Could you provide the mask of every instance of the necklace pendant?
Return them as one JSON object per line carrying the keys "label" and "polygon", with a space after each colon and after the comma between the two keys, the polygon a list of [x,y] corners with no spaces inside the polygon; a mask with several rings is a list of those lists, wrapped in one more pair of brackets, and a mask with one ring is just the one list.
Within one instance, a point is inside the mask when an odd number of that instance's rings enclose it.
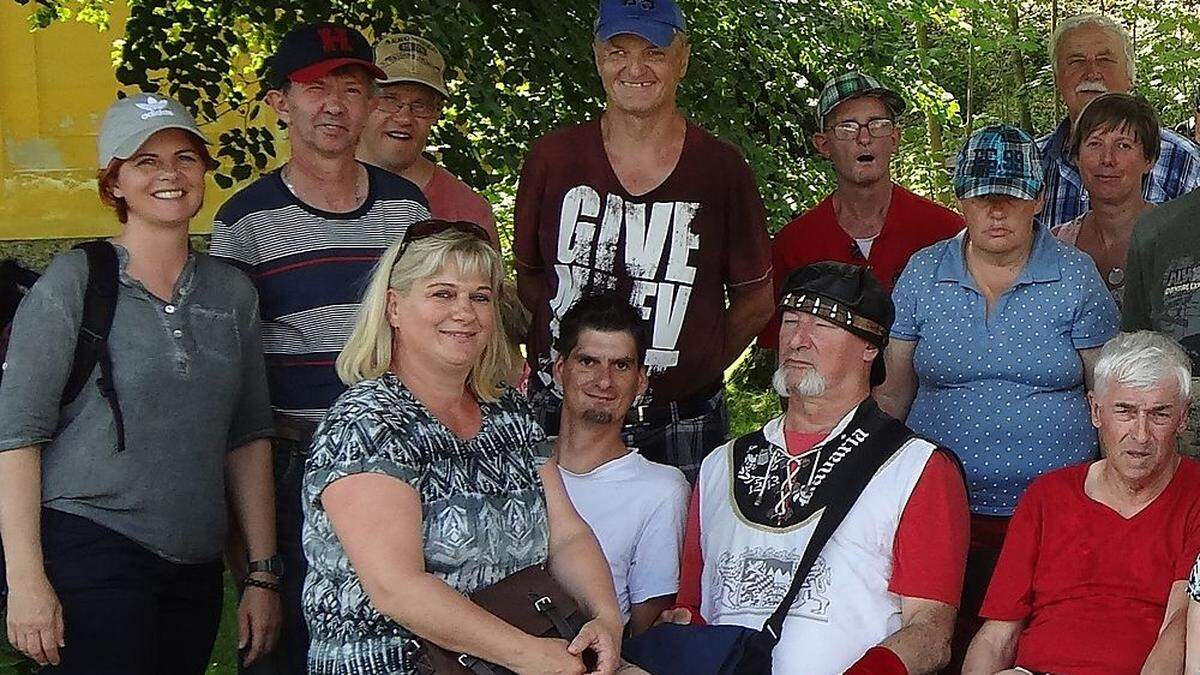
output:
{"label": "necklace pendant", "polygon": [[1109,285],[1115,287],[1121,286],[1125,280],[1125,271],[1120,267],[1112,267],[1109,271],[1106,277]]}

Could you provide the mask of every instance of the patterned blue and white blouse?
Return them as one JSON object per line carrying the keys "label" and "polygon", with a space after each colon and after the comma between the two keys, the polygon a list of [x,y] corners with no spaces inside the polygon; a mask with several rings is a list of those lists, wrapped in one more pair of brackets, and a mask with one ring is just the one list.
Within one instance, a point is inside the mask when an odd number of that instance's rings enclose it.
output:
{"label": "patterned blue and white blouse", "polygon": [[303,545],[309,568],[303,591],[303,607],[311,635],[307,667],[312,675],[412,674],[410,632],[373,607],[319,500],[324,489],[338,479],[363,472],[390,475],[414,487],[422,500],[425,569],[465,595],[494,583],[523,568],[546,561],[548,550],[548,520],[545,497],[538,470],[545,463],[548,447],[523,398],[507,387],[497,403],[480,402],[482,417],[480,432],[471,439],[460,439],[429,412],[393,373],[355,384],[334,403],[317,430],[306,466],[303,488],[304,510]]}

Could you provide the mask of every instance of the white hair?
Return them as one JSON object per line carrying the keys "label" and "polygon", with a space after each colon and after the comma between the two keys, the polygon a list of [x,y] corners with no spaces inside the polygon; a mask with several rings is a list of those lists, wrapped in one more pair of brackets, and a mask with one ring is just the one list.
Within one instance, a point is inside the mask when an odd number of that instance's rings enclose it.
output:
{"label": "white hair", "polygon": [[1059,23],[1050,37],[1048,48],[1048,53],[1056,80],[1058,76],[1058,53],[1060,43],[1065,34],[1071,31],[1088,25],[1095,26],[1108,31],[1118,39],[1122,46],[1127,70],[1131,82],[1136,79],[1136,69],[1133,43],[1129,33],[1122,25],[1107,15],[1096,13],[1081,13],[1068,18]]}
{"label": "white hair", "polygon": [[1192,361],[1181,347],[1172,339],[1160,333],[1144,330],[1130,333],[1120,333],[1104,345],[1094,369],[1095,390],[1100,394],[1111,384],[1115,383],[1130,388],[1144,390],[1154,389],[1168,384],[1173,378],[1178,386],[1180,399],[1186,401],[1190,396]]}

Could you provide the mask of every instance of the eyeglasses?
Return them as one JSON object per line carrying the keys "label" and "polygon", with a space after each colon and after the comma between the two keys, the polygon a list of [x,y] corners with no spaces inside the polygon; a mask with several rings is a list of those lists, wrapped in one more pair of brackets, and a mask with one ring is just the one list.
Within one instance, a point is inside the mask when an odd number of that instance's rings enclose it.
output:
{"label": "eyeglasses", "polygon": [[827,128],[826,132],[832,130],[835,137],[841,140],[848,140],[857,139],[861,128],[866,127],[870,136],[878,138],[890,135],[895,127],[895,122],[891,119],[883,118],[869,120],[865,125],[853,120],[844,121]]}
{"label": "eyeglasses", "polygon": [[379,109],[388,114],[397,114],[407,107],[414,117],[425,119],[435,118],[439,111],[438,105],[420,99],[408,102],[403,102],[393,95],[386,93],[381,93],[377,98],[377,105]]}
{"label": "eyeglasses", "polygon": [[426,219],[412,224],[407,228],[401,242],[400,255],[414,242],[449,231],[459,232],[480,240],[492,246],[492,241],[487,231],[478,225],[467,221],[451,221],[436,219]]}

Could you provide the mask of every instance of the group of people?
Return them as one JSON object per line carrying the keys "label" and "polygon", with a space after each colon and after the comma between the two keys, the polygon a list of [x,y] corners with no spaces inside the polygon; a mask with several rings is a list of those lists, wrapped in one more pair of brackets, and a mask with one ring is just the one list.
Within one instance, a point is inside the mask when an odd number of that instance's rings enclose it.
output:
{"label": "group of people", "polygon": [[[100,125],[98,191],[119,219],[110,330],[87,332],[105,274],[84,250],[60,254],[22,302],[12,326],[0,392],[0,520],[9,643],[54,674],[202,674],[220,623],[223,569],[238,581],[239,669],[253,675],[414,673],[432,644],[456,654],[467,669],[491,663],[516,673],[640,672],[638,657],[660,624],[760,627],[802,581],[773,648],[774,673],[1200,673],[1200,462],[1200,410],[1193,403],[1193,370],[1200,361],[1199,146],[1167,128],[1132,89],[1136,67],[1126,30],[1104,15],[1084,14],[1060,23],[1048,46],[1067,119],[1041,140],[1007,124],[976,130],[958,153],[953,175],[957,212],[914,194],[891,180],[905,98],[863,72],[836,75],[819,94],[813,145],[838,176],[833,193],[771,237],[754,174],[738,149],[691,122],[675,103],[691,54],[685,16],[674,1],[600,0],[592,49],[607,103],[596,120],[550,133],[529,150],[517,192],[510,287],[489,202],[423,153],[450,93],[438,47],[418,35],[385,35],[373,46],[357,30],[330,22],[297,27],[284,36],[265,67],[265,99],[287,130],[289,161],[239,191],[217,211],[208,255],[191,249],[188,236],[215,153],[188,111],[172,99],[144,92],[114,102]],[[544,567],[588,616],[568,640],[529,635],[467,598],[532,567]],[[723,374],[755,339],[778,358],[773,381],[783,412],[753,433],[731,440]],[[63,395],[85,345],[97,346],[100,361],[77,396]]]}

